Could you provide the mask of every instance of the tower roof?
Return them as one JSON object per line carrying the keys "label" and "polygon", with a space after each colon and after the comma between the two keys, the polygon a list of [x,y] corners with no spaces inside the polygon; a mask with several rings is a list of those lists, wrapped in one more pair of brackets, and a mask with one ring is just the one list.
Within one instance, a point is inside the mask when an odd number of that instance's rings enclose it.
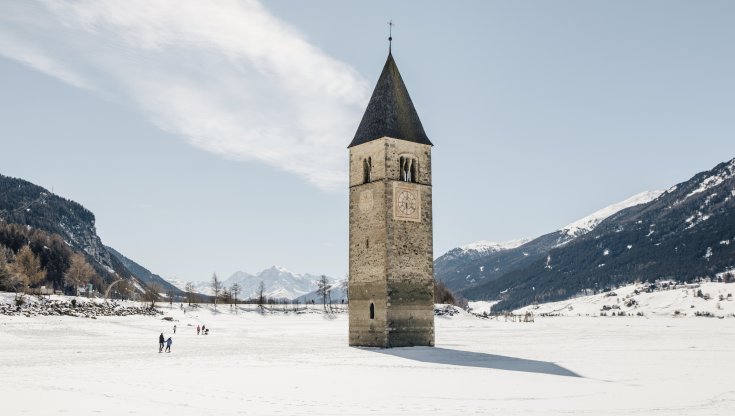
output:
{"label": "tower roof", "polygon": [[417,143],[432,145],[425,132],[391,53],[389,53],[387,60],[353,140],[348,147],[359,145],[385,136]]}

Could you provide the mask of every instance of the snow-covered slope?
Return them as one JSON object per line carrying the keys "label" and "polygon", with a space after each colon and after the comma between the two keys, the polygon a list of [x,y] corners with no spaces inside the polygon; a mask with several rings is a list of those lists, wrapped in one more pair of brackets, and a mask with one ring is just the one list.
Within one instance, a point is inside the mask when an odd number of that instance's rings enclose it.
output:
{"label": "snow-covered slope", "polygon": [[698,316],[731,317],[735,316],[735,283],[728,283],[706,282],[708,283],[676,284],[658,284],[656,289],[649,291],[649,285],[633,284],[618,288],[612,291],[560,301],[528,306],[513,312],[522,314],[529,311],[535,314],[546,314],[566,316],[614,316],[622,315],[629,316]]}
{"label": "snow-covered slope", "polygon": [[664,192],[656,190],[654,191],[648,191],[637,194],[623,201],[608,206],[597,211],[562,228],[560,231],[564,234],[573,238],[580,236],[592,230],[602,221],[612,215],[626,208],[647,203],[659,197]]}
{"label": "snow-covered slope", "polygon": [[[706,192],[715,187],[721,184],[735,175],[735,159],[731,159],[723,168],[718,171],[715,171],[710,175],[703,177],[699,182],[697,187],[688,193],[684,199],[687,199],[692,196],[701,193]],[[669,191],[674,191],[676,187],[675,187]]]}
{"label": "snow-covered slope", "polygon": [[480,241],[452,249],[436,259],[434,265],[436,278],[444,282],[451,290],[460,291],[486,283],[512,271],[526,266],[538,258],[545,257],[551,249],[567,244],[592,230],[608,217],[624,209],[649,202],[661,195],[662,191],[647,191],[635,195],[625,200],[603,208],[558,230],[533,239],[524,238],[500,243]]}
{"label": "snow-covered slope", "polygon": [[516,248],[531,240],[528,238],[521,238],[519,239],[511,240],[503,242],[495,242],[484,240],[482,240],[459,247],[460,252],[465,255],[475,256],[479,256],[490,253]]}

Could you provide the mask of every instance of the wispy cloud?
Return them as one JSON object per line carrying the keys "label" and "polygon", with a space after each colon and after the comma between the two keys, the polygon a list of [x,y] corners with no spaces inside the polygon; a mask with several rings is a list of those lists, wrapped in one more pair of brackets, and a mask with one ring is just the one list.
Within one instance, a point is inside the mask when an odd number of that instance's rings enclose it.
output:
{"label": "wispy cloud", "polygon": [[320,188],[333,189],[345,183],[344,153],[369,94],[368,84],[352,67],[329,56],[311,44],[294,28],[274,16],[256,0],[201,1],[197,0],[100,0],[65,2],[38,0],[0,3],[0,54],[19,61],[75,86],[86,88],[106,97],[138,108],[160,128],[184,137],[192,145],[231,159],[260,161],[298,175]]}

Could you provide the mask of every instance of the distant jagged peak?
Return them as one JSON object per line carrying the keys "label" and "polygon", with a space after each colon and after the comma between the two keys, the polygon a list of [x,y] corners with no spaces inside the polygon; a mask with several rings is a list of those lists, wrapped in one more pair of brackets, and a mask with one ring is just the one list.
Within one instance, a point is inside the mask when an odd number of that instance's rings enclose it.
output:
{"label": "distant jagged peak", "polygon": [[561,232],[572,237],[576,237],[585,234],[593,229],[604,220],[614,214],[624,209],[634,206],[647,203],[654,200],[660,196],[665,191],[655,190],[642,192],[631,197],[625,200],[608,206],[597,211],[562,228]]}
{"label": "distant jagged peak", "polygon": [[253,274],[243,271],[237,270],[239,271],[234,272],[230,277],[230,279],[235,278],[242,278],[255,276]]}
{"label": "distant jagged peak", "polygon": [[286,274],[292,274],[296,275],[296,273],[293,273],[284,267],[276,265],[274,265],[260,272],[259,274],[262,274],[268,272],[276,272]]}
{"label": "distant jagged peak", "polygon": [[501,251],[516,248],[532,240],[528,238],[520,238],[503,242],[497,242],[482,240],[461,246],[460,249],[466,252],[473,251],[485,253]]}

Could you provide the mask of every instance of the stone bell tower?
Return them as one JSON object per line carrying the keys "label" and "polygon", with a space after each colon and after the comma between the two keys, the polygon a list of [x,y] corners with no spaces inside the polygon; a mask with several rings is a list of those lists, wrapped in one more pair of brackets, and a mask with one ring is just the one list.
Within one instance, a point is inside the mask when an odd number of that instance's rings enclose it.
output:
{"label": "stone bell tower", "polygon": [[349,197],[349,341],[350,346],[393,347],[434,345],[432,193],[431,178],[431,144],[424,130],[391,53],[388,57],[358,129],[349,147],[350,160]]}

